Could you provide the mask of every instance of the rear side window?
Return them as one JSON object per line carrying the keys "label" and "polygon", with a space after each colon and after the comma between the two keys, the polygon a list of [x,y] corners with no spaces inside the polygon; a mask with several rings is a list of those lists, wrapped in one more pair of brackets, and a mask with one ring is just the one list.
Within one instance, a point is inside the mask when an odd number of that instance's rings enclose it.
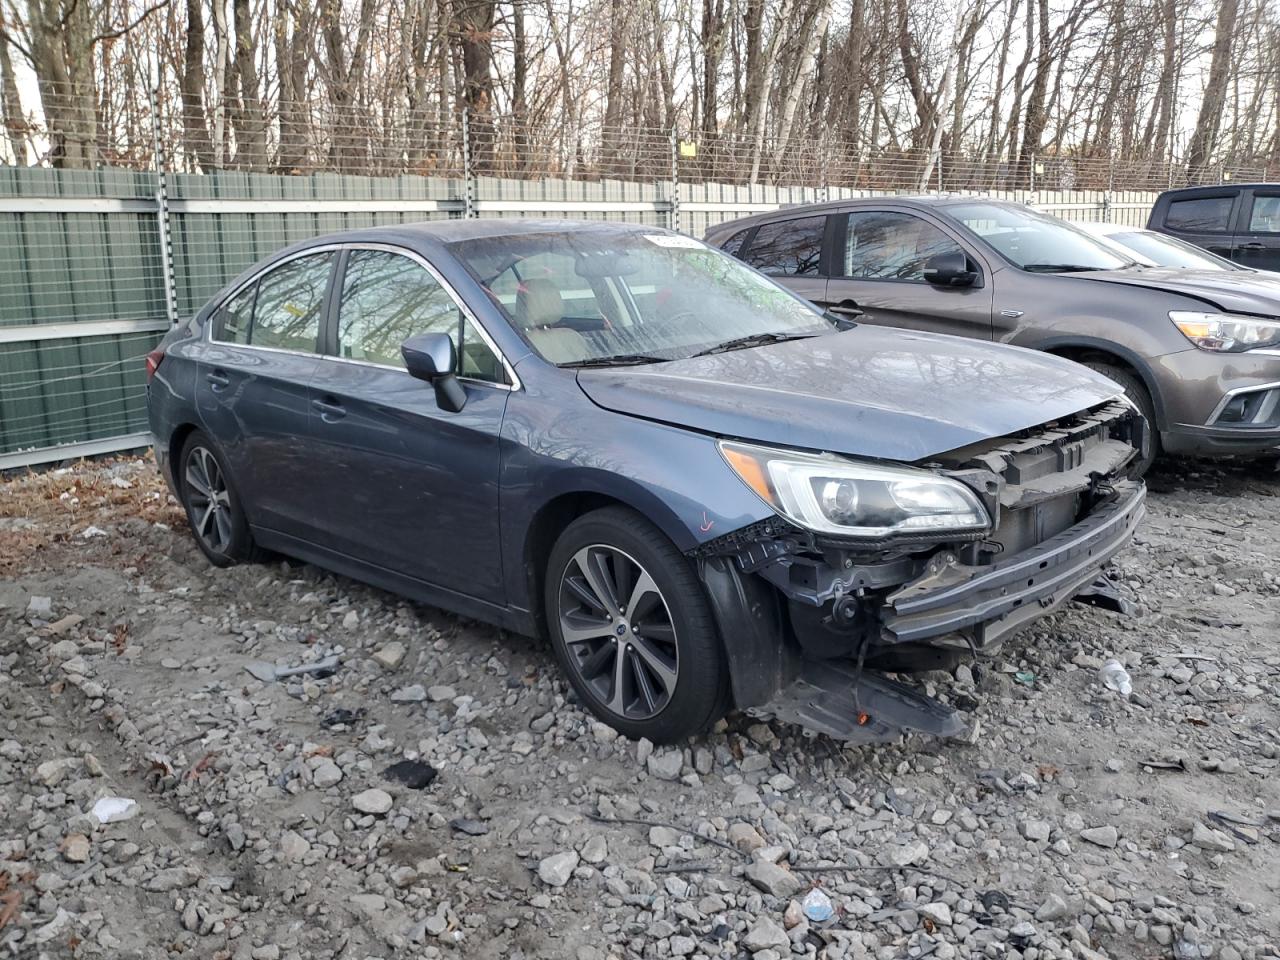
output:
{"label": "rear side window", "polygon": [[956,242],[936,226],[916,216],[891,212],[856,212],[848,215],[845,248],[843,252],[841,275],[850,278],[924,282],[923,272],[928,261],[940,253],[963,252]]}
{"label": "rear side window", "polygon": [[1165,224],[1170,229],[1192,232],[1228,232],[1230,228],[1230,220],[1233,203],[1233,197],[1218,197],[1175,200],[1170,204]]}
{"label": "rear side window", "polygon": [[767,223],[759,227],[745,255],[740,258],[767,275],[780,276],[815,276],[819,274],[822,245],[826,221],[826,216],[815,216]]}
{"label": "rear side window", "polygon": [[298,258],[272,270],[230,299],[220,310],[215,338],[226,342],[304,352],[316,352],[325,294],[334,258],[332,251]]}
{"label": "rear side window", "polygon": [[750,232],[750,228],[748,228],[737,232],[732,235],[721,245],[721,249],[733,256],[740,256],[743,243]]}
{"label": "rear side window", "polygon": [[1280,195],[1274,196],[1254,196],[1252,203],[1249,232],[1254,233],[1280,233]]}
{"label": "rear side window", "polygon": [[257,290],[257,283],[255,282],[239,292],[222,307],[219,315],[218,334],[217,339],[232,343],[248,345],[252,322],[252,313]]}
{"label": "rear side window", "polygon": [[452,338],[459,358],[459,375],[496,382],[505,380],[497,357],[478,335],[448,291],[421,264],[402,255],[380,250],[358,250],[350,254],[343,279],[338,321],[339,356],[389,366],[404,367],[400,344],[411,336],[426,333],[446,333]]}

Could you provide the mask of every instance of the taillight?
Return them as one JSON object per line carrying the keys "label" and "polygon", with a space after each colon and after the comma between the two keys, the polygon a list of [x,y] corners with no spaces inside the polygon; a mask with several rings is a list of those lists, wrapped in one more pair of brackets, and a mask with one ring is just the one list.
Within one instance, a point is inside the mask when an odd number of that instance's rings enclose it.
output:
{"label": "taillight", "polygon": [[145,363],[146,374],[148,383],[151,381],[165,356],[164,348],[158,347],[146,354]]}

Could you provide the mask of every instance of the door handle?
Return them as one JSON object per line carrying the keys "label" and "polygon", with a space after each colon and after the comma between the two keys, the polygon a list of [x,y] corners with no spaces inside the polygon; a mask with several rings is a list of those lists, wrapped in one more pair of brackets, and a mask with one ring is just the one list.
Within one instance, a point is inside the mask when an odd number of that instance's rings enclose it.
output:
{"label": "door handle", "polygon": [[1266,249],[1266,245],[1264,243],[1255,241],[1246,243],[1240,245],[1241,248],[1247,250],[1262,250]]}
{"label": "door handle", "polygon": [[214,390],[217,391],[230,385],[230,379],[221,369],[211,371],[206,374],[206,380],[212,385]]}
{"label": "door handle", "polygon": [[311,406],[321,414],[322,420],[330,423],[345,417],[347,410],[333,398],[327,397],[322,399],[314,399]]}
{"label": "door handle", "polygon": [[852,301],[844,301],[827,307],[828,312],[853,318],[864,316],[865,312]]}

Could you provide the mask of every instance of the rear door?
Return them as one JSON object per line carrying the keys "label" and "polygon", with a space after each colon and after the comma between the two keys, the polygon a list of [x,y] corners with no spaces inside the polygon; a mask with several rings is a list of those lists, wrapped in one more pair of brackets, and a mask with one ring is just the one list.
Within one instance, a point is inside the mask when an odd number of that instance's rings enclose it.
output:
{"label": "rear door", "polygon": [[1242,200],[1240,216],[1234,241],[1232,258],[1242,265],[1258,269],[1280,271],[1280,187],[1275,190],[1256,188],[1246,192]]}
{"label": "rear door", "polygon": [[758,226],[752,235],[738,242],[737,235],[729,239],[742,244],[740,250],[729,250],[749,264],[808,300],[818,303],[825,298],[827,278],[823,269],[823,251],[829,217],[823,214],[772,220]]}
{"label": "rear door", "polygon": [[[862,209],[840,214],[831,232],[832,256],[824,306],[836,313],[853,314],[861,310],[863,322],[987,339],[992,337],[992,283],[976,253],[944,227],[919,215],[903,211]],[[963,253],[981,278],[971,287],[934,286],[924,279],[924,266],[933,256],[954,252]]]}
{"label": "rear door", "polygon": [[309,385],[319,366],[318,344],[328,290],[337,258],[336,249],[304,253],[268,269],[228,298],[209,324],[209,338],[199,362],[196,398],[200,419],[226,457],[231,475],[252,524],[305,538],[314,523],[313,487],[302,466],[306,459],[310,418]]}
{"label": "rear door", "polygon": [[1228,188],[1214,194],[1172,198],[1157,229],[1193,243],[1221,256],[1233,259],[1233,229],[1240,190]]}
{"label": "rear door", "polygon": [[[324,522],[322,546],[367,563],[460,594],[496,603],[503,602],[499,540],[499,500],[500,426],[512,384],[512,375],[479,325],[426,262],[404,250],[381,248],[348,249],[335,291],[335,353],[322,359],[311,387],[314,440],[307,481],[316,489]],[[409,336],[430,332],[449,333],[459,357],[458,375],[467,399],[458,413],[439,408],[432,386],[406,373],[399,347]]]}

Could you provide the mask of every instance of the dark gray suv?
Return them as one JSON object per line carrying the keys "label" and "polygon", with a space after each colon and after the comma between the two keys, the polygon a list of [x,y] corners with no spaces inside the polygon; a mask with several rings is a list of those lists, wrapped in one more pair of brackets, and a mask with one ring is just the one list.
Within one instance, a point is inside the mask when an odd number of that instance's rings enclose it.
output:
{"label": "dark gray suv", "polygon": [[1064,221],[1022,205],[972,197],[888,197],[791,208],[719,225],[706,238],[827,310],[863,322],[998,341],[1042,350],[1082,362],[1116,381],[1156,427],[1155,441],[1139,471],[1159,452],[1194,454],[1256,454],[1280,447],[1280,276],[1254,271],[1225,272],[1143,267]]}

